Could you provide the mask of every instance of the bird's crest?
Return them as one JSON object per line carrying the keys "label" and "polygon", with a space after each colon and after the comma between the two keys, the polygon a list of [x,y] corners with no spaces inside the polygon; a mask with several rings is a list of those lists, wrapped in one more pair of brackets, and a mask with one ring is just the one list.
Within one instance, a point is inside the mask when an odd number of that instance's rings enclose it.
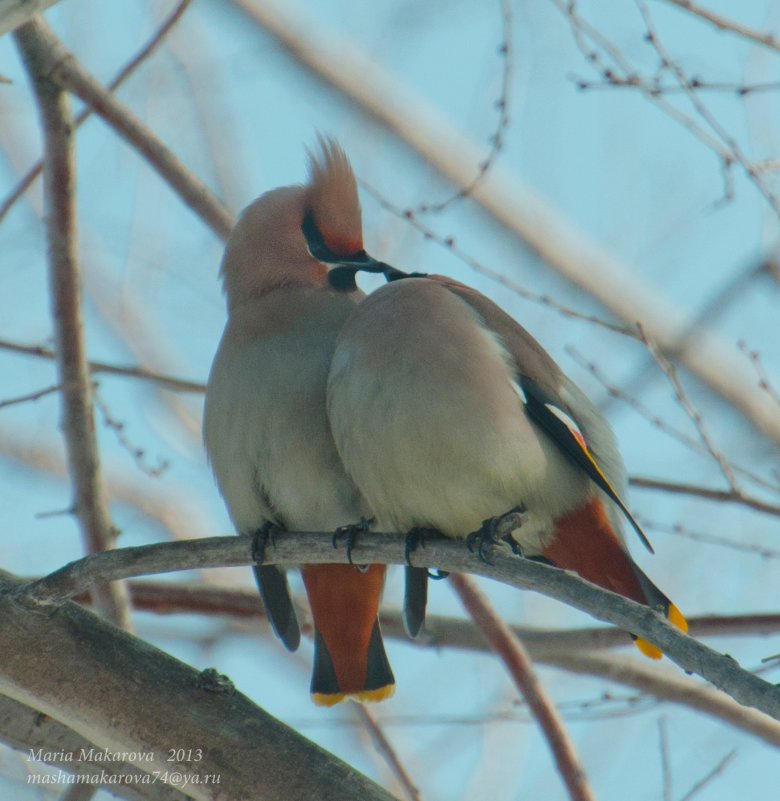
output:
{"label": "bird's crest", "polygon": [[319,152],[309,152],[308,210],[328,249],[338,256],[349,257],[363,250],[361,212],[355,176],[346,155],[338,143],[332,138],[318,135]]}

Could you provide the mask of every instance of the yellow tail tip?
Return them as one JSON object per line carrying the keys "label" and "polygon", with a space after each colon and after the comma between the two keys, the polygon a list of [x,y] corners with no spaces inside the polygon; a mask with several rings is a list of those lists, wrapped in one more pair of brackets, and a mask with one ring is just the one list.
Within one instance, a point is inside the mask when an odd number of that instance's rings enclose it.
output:
{"label": "yellow tail tip", "polygon": [[[670,603],[667,613],[667,617],[668,621],[686,634],[688,631],[688,622],[679,610],[674,604]],[[640,638],[635,638],[635,644],[643,654],[652,659],[659,659],[663,656],[663,652],[657,647],[647,641]]]}
{"label": "yellow tail tip", "polygon": [[661,650],[647,641],[637,637],[634,642],[638,649],[646,656],[652,659],[658,660],[662,658],[663,654]]}
{"label": "yellow tail tip", "polygon": [[395,684],[390,684],[380,688],[371,690],[364,690],[354,693],[312,693],[311,698],[315,705],[327,707],[331,707],[339,703],[349,699],[359,702],[379,702],[385,700],[393,695],[395,691]]}
{"label": "yellow tail tip", "polygon": [[686,619],[675,605],[670,603],[667,615],[668,621],[685,633],[687,633],[689,627]]}

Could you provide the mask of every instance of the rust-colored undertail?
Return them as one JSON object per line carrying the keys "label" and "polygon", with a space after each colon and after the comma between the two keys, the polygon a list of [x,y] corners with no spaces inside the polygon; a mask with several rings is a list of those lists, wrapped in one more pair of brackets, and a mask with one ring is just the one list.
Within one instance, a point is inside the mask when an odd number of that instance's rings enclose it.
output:
{"label": "rust-colored undertail", "polygon": [[[556,520],[555,525],[556,538],[543,550],[543,556],[553,564],[563,569],[572,570],[589,581],[663,613],[669,621],[683,631],[688,629],[687,622],[675,605],[658,589],[633,561],[612,529],[601,499],[595,498],[585,505]],[[663,654],[657,647],[640,638],[634,637],[637,647],[650,658],[659,659]]]}
{"label": "rust-colored undertail", "polygon": [[382,565],[370,565],[365,573],[351,565],[333,564],[304,565],[302,573],[313,616],[315,629],[314,662],[311,686],[312,699],[317,705],[331,706],[350,697],[360,701],[379,701],[389,697],[395,690],[394,678],[384,648],[377,617],[386,567]]}

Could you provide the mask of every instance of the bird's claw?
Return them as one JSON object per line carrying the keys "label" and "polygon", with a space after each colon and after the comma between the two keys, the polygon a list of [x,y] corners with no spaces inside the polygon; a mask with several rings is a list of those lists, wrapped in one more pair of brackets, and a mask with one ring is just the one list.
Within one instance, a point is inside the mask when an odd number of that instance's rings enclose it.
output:
{"label": "bird's claw", "polygon": [[282,533],[283,529],[271,521],[266,521],[260,528],[256,530],[253,537],[251,554],[254,562],[258,565],[262,565],[265,558],[265,550],[269,540],[274,546],[277,534]]}
{"label": "bird's claw", "polygon": [[476,551],[482,561],[488,564],[492,564],[492,554],[495,548],[503,542],[508,543],[515,555],[522,555],[522,550],[515,540],[511,537],[511,533],[522,525],[527,512],[523,506],[518,506],[501,515],[484,520],[481,526],[477,531],[470,533],[466,539],[467,546],[472,553]]}
{"label": "bird's claw", "polygon": [[338,527],[333,533],[332,542],[334,549],[339,547],[339,541],[343,539],[346,543],[346,551],[349,564],[364,572],[369,568],[365,565],[355,565],[352,558],[352,552],[356,544],[360,534],[369,531],[375,519],[362,517],[359,522]]}
{"label": "bird's claw", "polygon": [[[437,529],[429,527],[416,527],[409,530],[405,538],[404,560],[407,566],[412,567],[410,558],[412,553],[421,545],[424,549],[426,539],[439,538],[443,536]],[[427,569],[428,577],[434,580],[440,580],[449,576],[449,572],[436,569]]]}

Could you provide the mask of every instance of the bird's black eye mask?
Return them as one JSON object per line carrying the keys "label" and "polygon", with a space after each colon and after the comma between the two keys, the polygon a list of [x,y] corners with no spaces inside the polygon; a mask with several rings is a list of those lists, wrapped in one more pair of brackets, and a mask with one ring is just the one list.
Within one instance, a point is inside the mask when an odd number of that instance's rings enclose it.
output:
{"label": "bird's black eye mask", "polygon": [[337,291],[352,291],[357,288],[355,277],[358,272],[383,273],[388,282],[411,277],[426,277],[426,273],[406,273],[368,255],[365,250],[361,250],[350,256],[339,256],[330,250],[315,222],[311,210],[305,214],[301,229],[311,256],[321,262],[330,266],[328,274],[328,284]]}

